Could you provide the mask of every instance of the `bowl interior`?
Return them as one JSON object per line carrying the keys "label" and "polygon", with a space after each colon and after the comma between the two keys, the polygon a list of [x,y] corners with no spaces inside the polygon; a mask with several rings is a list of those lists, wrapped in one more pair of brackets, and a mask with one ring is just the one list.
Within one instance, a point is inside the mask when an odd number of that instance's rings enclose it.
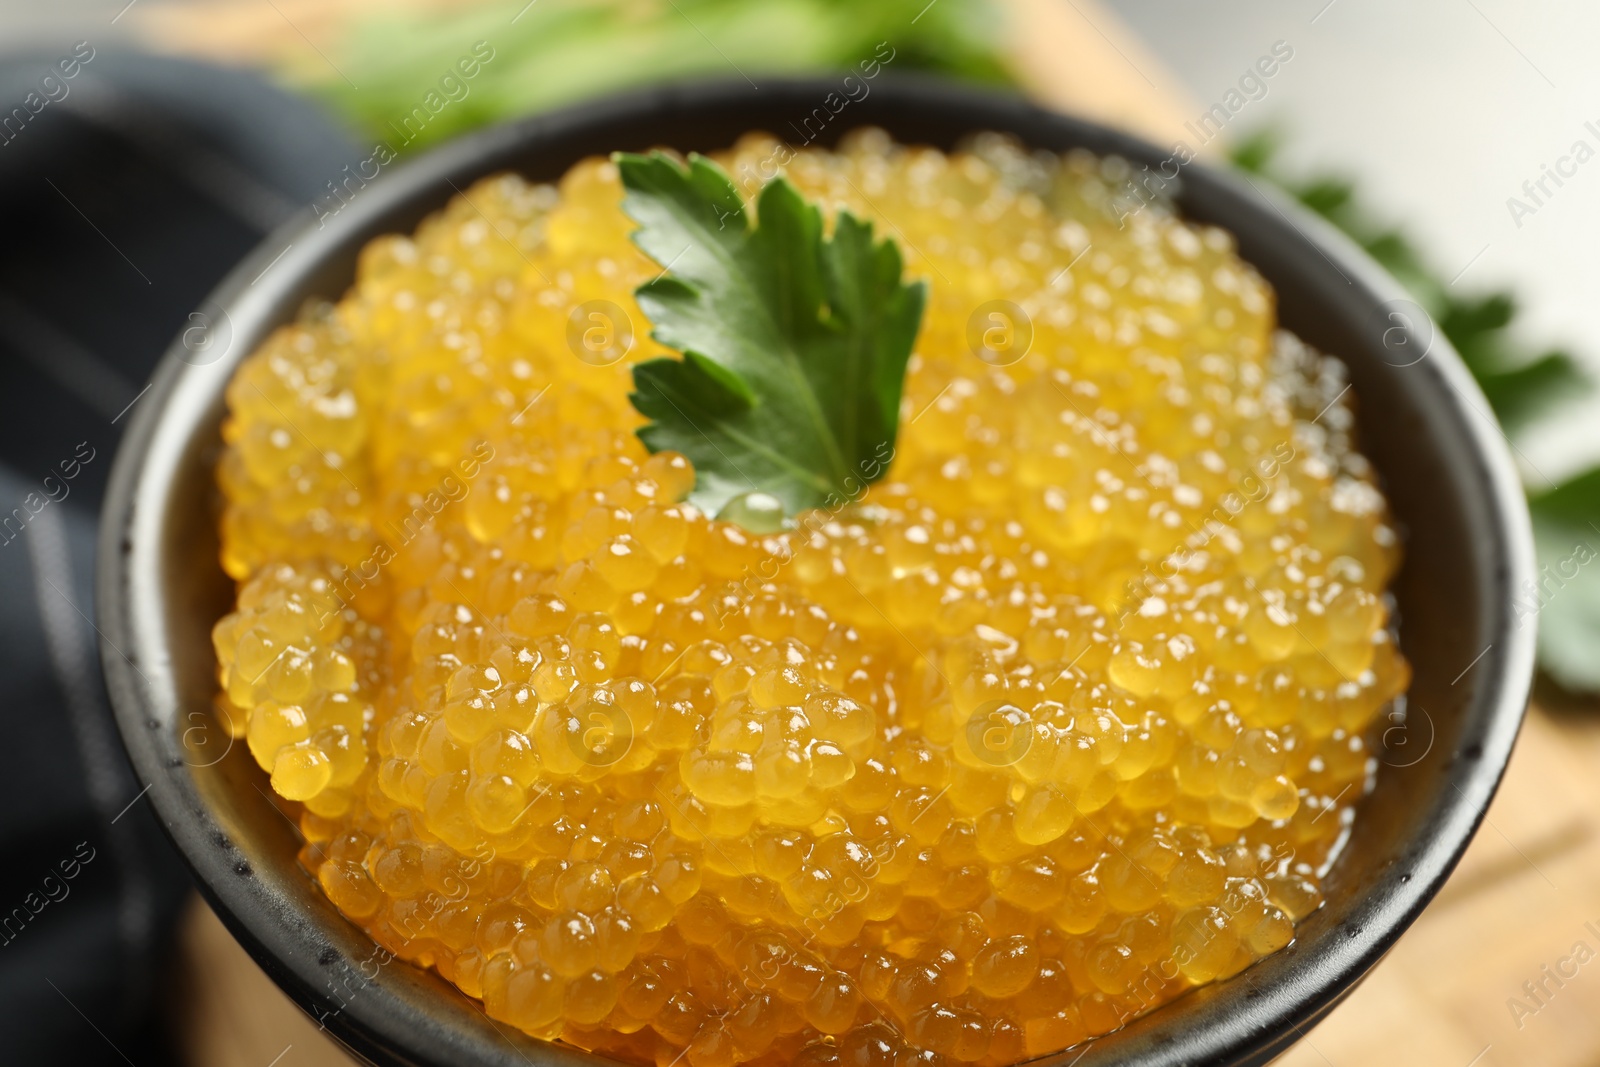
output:
{"label": "bowl interior", "polygon": [[[310,298],[337,299],[351,283],[356,253],[373,235],[408,231],[476,177],[509,168],[535,180],[554,179],[583,156],[669,145],[684,150],[722,148],[753,128],[793,137],[822,113],[821,144],[863,124],[883,126],[898,140],[950,148],[971,132],[1000,129],[1042,149],[1086,148],[1159,169],[1170,153],[1114,132],[1050,113],[1010,97],[886,76],[835,116],[823,107],[837,80],[739,82],[652,90],[498,128],[454,142],[361,189],[333,221],[281,233],[235,271],[206,305],[216,344],[173,347],[119,454],[104,518],[99,599],[104,661],[121,729],[156,808],[221,917],[279,983],[353,1049],[380,1062],[450,1065],[580,1064],[596,1058],[529,1039],[487,1019],[477,1005],[437,978],[376,951],[368,937],[338,913],[294,860],[300,839],[241,743],[232,746],[209,716],[216,682],[208,629],[231,605],[233,589],[217,564],[215,475],[224,387],[236,364]],[[1089,1045],[1046,1060],[1063,1065],[1260,1063],[1288,1046],[1376,961],[1442,883],[1482,816],[1510,751],[1531,679],[1531,633],[1517,629],[1510,610],[1514,589],[1533,572],[1525,506],[1486,405],[1447,343],[1403,303],[1401,290],[1340,236],[1274,195],[1220,172],[1185,166],[1180,203],[1186,216],[1225,227],[1277,291],[1282,322],[1306,341],[1347,361],[1357,398],[1360,446],[1376,466],[1405,538],[1405,562],[1396,585],[1403,650],[1415,668],[1407,716],[1389,723],[1376,782],[1326,883],[1327,904],[1300,926],[1295,944],[1235,977],[1190,994]]]}

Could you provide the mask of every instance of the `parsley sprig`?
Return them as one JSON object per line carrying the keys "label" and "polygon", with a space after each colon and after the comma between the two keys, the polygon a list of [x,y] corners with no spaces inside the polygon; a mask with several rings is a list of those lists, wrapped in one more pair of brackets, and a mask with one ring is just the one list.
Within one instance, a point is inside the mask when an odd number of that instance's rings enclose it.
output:
{"label": "parsley sprig", "polygon": [[625,191],[623,210],[641,225],[633,239],[664,271],[635,292],[640,307],[653,325],[652,337],[683,355],[646,361],[635,366],[633,404],[650,421],[637,432],[650,451],[675,450],[692,459],[698,475],[690,500],[713,515],[744,493],[761,492],[780,500],[790,515],[852,497],[886,471],[895,440],[905,371],[926,302],[926,283],[903,281],[903,259],[894,240],[874,240],[872,224],[842,210],[826,235],[822,213],[782,177],[766,183],[757,197],[754,221],[729,176],[708,158],[691,156],[686,166],[660,153],[616,156]]}

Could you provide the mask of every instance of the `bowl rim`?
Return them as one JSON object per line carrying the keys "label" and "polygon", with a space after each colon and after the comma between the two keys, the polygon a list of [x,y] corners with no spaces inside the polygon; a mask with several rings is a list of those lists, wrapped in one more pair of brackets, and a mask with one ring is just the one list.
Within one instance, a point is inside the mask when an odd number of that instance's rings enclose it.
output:
{"label": "bowl rim", "polygon": [[[246,354],[237,345],[207,366],[192,365],[181,333],[162,360],[116,452],[99,532],[96,612],[106,684],[128,754],[164,829],[192,869],[202,894],[261,966],[309,1013],[325,1002],[318,950],[326,943],[311,921],[292,922],[269,905],[258,879],[238,877],[221,827],[206,807],[170,730],[181,702],[173,680],[172,659],[143,597],[152,590],[172,473],[207,404]],[[1349,992],[1423,909],[1450,874],[1484,817],[1510,756],[1530,692],[1534,665],[1534,630],[1515,626],[1510,598],[1483,608],[1495,638],[1484,660],[1486,695],[1473,701],[1478,728],[1462,735],[1478,751],[1451,766],[1455,795],[1440,804],[1438,835],[1409,845],[1411,877],[1385,884],[1376,920],[1350,929],[1317,960],[1319,978],[1257,991],[1236,1017],[1190,1030],[1162,1029],[1159,1010],[1127,1024],[1147,1032],[1138,1062],[1165,1065],[1264,1062],[1290,1046]],[[222,311],[232,330],[249,323],[263,336],[284,319],[276,305],[326,260],[342,241],[429,196],[432,213],[469,181],[504,168],[492,162],[534,141],[647,112],[689,111],[750,90],[742,79],[709,79],[632,90],[475,131],[432,148],[372,182],[330,222],[297,218],[271,235],[225,277],[201,307]],[[1449,343],[1433,330],[1423,380],[1436,379],[1473,444],[1477,481],[1499,528],[1473,533],[1488,539],[1503,588],[1517,589],[1534,575],[1532,531],[1521,484],[1482,393]],[[959,104],[992,113],[997,130],[1047,120],[1098,152],[1152,161],[1168,154],[1132,135],[1045,108],[1010,94],[927,76],[901,75],[881,79],[872,89],[922,109]],[[1406,291],[1344,234],[1275,190],[1202,163],[1187,163],[1182,180],[1264,203],[1373,304],[1407,300]],[[360,1055],[417,1064],[456,1062],[465,1050],[440,1033],[397,1032],[406,1004],[377,981],[372,994],[333,1016],[330,1032]],[[593,1064],[601,1058],[514,1035],[503,1063]],[[767,77],[762,89],[816,100],[838,83],[824,77]],[[1081,1054],[1081,1067],[1102,1063],[1091,1042]]]}

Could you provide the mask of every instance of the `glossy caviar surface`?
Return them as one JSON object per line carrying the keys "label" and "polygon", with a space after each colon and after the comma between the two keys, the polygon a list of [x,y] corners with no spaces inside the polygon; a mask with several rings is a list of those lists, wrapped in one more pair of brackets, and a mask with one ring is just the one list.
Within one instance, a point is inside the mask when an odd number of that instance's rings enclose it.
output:
{"label": "glossy caviar surface", "polygon": [[1408,681],[1382,593],[1399,560],[1384,502],[1354,445],[1343,368],[1276,331],[1272,293],[1220,231],[1187,224],[1158,200],[1119,220],[1120,161],[1029,154],[994,136],[949,156],[865,131],[832,152],[789,150],[753,135],[719,158],[749,199],[779,160],[804,195],[877,221],[931,290],[884,479],[777,532],[754,496],[717,521],[682,502],[696,475],[681,455],[645,453],[629,399],[631,363],[662,354],[630,294],[662,270],[633,247],[614,166],[588,160],[551,187],[504,175],[474,184],[418,230],[369,244],[350,295],[279,331],[241,366],[227,396],[222,563],[240,585],[237,609],[215,626],[223,717],[301,816],[304,861],[335,905],[398,957],[435,969],[508,1025],[638,1064],[1012,1064],[1078,1043],[1288,944],[1375,768],[1366,731]]}

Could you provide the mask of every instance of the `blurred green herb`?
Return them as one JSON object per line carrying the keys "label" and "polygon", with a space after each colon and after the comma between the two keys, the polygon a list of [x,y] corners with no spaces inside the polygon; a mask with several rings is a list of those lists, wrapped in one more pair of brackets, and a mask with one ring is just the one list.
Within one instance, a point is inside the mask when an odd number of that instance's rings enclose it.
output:
{"label": "blurred green herb", "polygon": [[[1561,403],[1592,391],[1593,383],[1568,352],[1557,349],[1529,352],[1517,344],[1508,331],[1516,312],[1514,297],[1503,291],[1468,297],[1458,296],[1398,230],[1376,224],[1355,198],[1351,182],[1331,176],[1296,182],[1274,165],[1282,138],[1274,131],[1264,131],[1238,144],[1231,153],[1235,166],[1273,182],[1346,233],[1405,285],[1462,357],[1508,435],[1515,436]],[[1600,567],[1587,566],[1600,555],[1600,468],[1591,469],[1529,496],[1539,568],[1534,587],[1520,590],[1513,606],[1520,625],[1531,625],[1538,616],[1540,666],[1556,683],[1572,691],[1600,692]]]}
{"label": "blurred green herb", "polygon": [[[510,0],[462,9],[388,14],[357,22],[332,51],[333,72],[307,87],[368,134],[401,151],[429,144],[470,128],[628,87],[681,78],[722,76],[759,82],[763,75],[832,71],[855,73],[857,86],[840,96],[870,94],[871,81],[882,69],[936,71],[979,82],[1010,83],[993,37],[997,21],[988,0],[879,0],[762,0]],[[456,65],[480,41],[492,55],[467,79]],[[427,121],[403,126],[421,104]]]}

